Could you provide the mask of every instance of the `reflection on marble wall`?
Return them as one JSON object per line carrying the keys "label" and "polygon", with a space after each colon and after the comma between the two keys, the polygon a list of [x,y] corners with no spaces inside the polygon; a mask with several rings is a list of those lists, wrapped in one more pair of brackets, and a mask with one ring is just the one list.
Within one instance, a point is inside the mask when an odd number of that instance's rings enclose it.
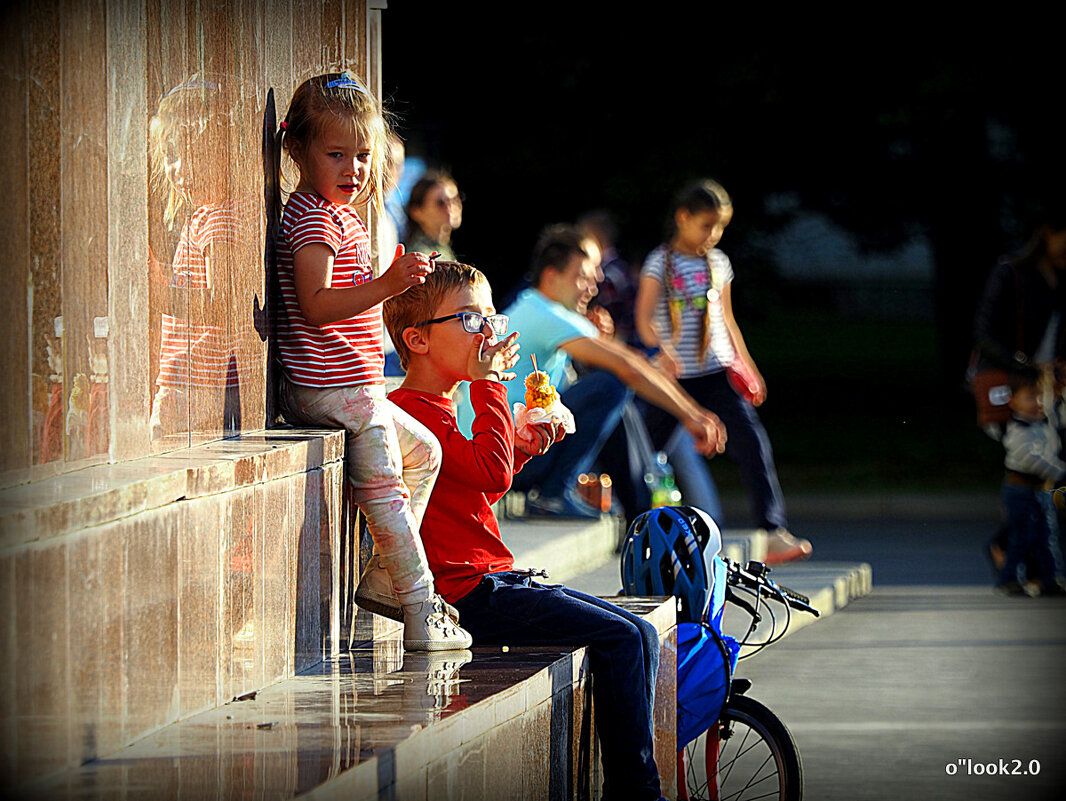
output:
{"label": "reflection on marble wall", "polygon": [[269,96],[282,112],[298,82],[315,73],[349,67],[375,83],[368,67],[367,3],[350,0],[197,0],[78,0],[21,0],[4,4],[0,64],[6,77],[0,92],[7,113],[0,124],[5,144],[0,166],[10,205],[0,224],[5,245],[2,313],[6,345],[0,366],[10,386],[0,399],[6,425],[0,436],[0,486],[9,486],[103,461],[123,461],[263,428],[267,423],[267,229],[263,148]]}
{"label": "reflection on marble wall", "polygon": [[149,122],[150,202],[163,210],[148,234],[156,246],[150,250],[149,275],[156,291],[150,294],[152,337],[158,340],[149,430],[154,450],[170,450],[242,431],[242,396],[262,396],[253,389],[256,374],[261,373],[260,342],[248,302],[255,295],[245,276],[262,276],[262,180],[241,183],[240,178],[260,174],[256,122],[261,115],[248,91],[229,75],[191,75],[166,92]]}

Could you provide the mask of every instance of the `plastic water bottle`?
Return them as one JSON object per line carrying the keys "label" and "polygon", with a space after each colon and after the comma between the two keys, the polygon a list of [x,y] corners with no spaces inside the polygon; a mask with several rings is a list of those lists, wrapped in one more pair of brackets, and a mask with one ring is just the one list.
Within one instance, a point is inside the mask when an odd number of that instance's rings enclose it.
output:
{"label": "plastic water bottle", "polygon": [[650,471],[646,473],[644,479],[651,496],[651,507],[656,507],[680,505],[682,498],[681,493],[676,486],[673,471],[664,452],[660,451],[655,454],[655,461]]}

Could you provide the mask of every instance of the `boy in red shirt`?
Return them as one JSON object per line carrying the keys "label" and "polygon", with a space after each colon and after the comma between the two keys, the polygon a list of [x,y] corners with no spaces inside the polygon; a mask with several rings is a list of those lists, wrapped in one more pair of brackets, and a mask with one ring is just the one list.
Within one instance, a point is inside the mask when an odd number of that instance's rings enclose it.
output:
{"label": "boy in red shirt", "polygon": [[[502,540],[492,506],[510,487],[512,478],[530,458],[542,454],[563,434],[562,427],[536,426],[517,439],[505,385],[518,358],[517,331],[505,337],[508,320],[493,307],[490,285],[484,275],[468,265],[439,261],[424,283],[388,300],[383,308],[386,325],[407,375],[403,385],[388,397],[433,432],[442,445],[442,466],[422,523],[421,535],[438,592],[456,608],[475,645],[585,645],[589,654],[605,774],[603,798],[660,799],[660,782],[653,755],[652,708],[659,653],[658,633],[650,623],[605,601],[558,585],[544,585],[515,570],[513,556]],[[461,381],[470,381],[469,395],[475,414],[470,440],[458,429],[452,398]]]}

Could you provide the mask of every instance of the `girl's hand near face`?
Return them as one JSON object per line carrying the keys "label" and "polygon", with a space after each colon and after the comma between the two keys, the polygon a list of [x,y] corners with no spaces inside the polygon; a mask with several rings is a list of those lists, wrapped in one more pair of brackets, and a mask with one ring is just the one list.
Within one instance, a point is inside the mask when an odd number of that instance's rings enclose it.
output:
{"label": "girl's hand near face", "polygon": [[509,372],[519,359],[517,339],[520,333],[516,331],[491,346],[483,334],[474,335],[468,359],[468,368],[469,380],[490,379],[500,381],[507,381],[516,378],[516,373]]}
{"label": "girl's hand near face", "polygon": [[424,254],[419,252],[405,253],[404,244],[398,244],[393,260],[389,267],[380,277],[390,289],[390,297],[400,294],[410,287],[424,283],[427,275],[433,271],[434,267],[432,260]]}

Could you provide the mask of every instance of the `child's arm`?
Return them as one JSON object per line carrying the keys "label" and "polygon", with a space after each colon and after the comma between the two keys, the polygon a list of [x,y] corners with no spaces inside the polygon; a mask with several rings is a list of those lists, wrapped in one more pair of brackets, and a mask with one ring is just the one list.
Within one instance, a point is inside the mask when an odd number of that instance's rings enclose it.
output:
{"label": "child's arm", "polygon": [[335,288],[331,286],[335,252],[325,243],[313,242],[302,247],[293,254],[295,291],[301,312],[307,321],[315,325],[323,325],[351,318],[391,297],[400,294],[411,286],[422,283],[433,268],[431,261],[425,254],[415,252],[404,254],[402,244],[397,247],[396,256],[389,268],[379,277],[357,286]]}
{"label": "child's arm", "polygon": [[[491,501],[509,490],[515,469],[516,456],[513,421],[503,384],[489,380],[473,381],[470,386],[470,400],[475,412],[470,439],[460,431],[454,417],[439,406],[424,401],[402,402],[401,406],[431,430],[441,444],[442,458],[439,481],[446,478],[486,494]],[[526,458],[523,453],[520,458],[524,462]]]}
{"label": "child's arm", "polygon": [[753,406],[760,406],[765,400],[767,392],[765,382],[748,351],[743,337],[734,316],[731,303],[731,284],[727,283],[722,291],[721,300],[725,322],[730,332],[736,357],[740,359],[749,367],[757,382],[757,390],[752,401]]}
{"label": "child's arm", "polygon": [[703,408],[672,378],[655,369],[649,369],[650,363],[639,351],[615,340],[598,337],[581,337],[560,345],[574,360],[609,371],[643,398],[665,410],[678,419],[693,436],[701,453],[724,452],[726,433],[718,417]]}
{"label": "child's arm", "polygon": [[1005,465],[1008,469],[1056,482],[1062,480],[1066,473],[1066,464],[1060,456],[1058,438],[1050,421],[1046,421],[1041,424],[1034,424],[1026,426],[1008,424],[1003,443],[1006,452]]}
{"label": "child's arm", "polygon": [[638,335],[645,346],[651,348],[659,347],[660,351],[655,357],[651,359],[652,363],[672,377],[680,375],[681,363],[676,351],[666,337],[662,335],[654,321],[654,312],[662,294],[662,284],[656,278],[646,275],[640,278],[634,312],[635,325]]}

